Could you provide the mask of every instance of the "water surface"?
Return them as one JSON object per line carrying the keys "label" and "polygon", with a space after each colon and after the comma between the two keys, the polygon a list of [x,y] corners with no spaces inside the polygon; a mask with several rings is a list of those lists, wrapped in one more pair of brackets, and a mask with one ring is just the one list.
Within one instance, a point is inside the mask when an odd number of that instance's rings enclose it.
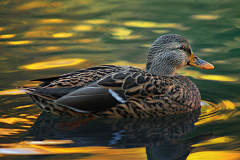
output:
{"label": "water surface", "polygon": [[[146,1],[108,0],[103,1],[91,0],[81,0],[55,1],[39,0],[11,1],[5,0],[0,2],[0,108],[0,159],[110,159],[189,159],[215,159],[234,160],[240,158],[239,116],[240,98],[239,90],[240,66],[239,52],[240,48],[240,4],[238,0],[206,0],[198,1],[184,0],[180,1],[176,0],[163,1],[151,0]],[[55,76],[83,68],[104,64],[130,65],[143,68],[149,46],[159,36],[168,33],[180,34],[189,40],[194,53],[201,58],[215,65],[215,70],[203,70],[193,67],[186,67],[178,71],[192,80],[198,87],[202,96],[202,111],[200,117],[198,112],[193,114],[145,119],[141,120],[131,119],[127,120],[83,119],[57,117],[46,114],[41,114],[41,110],[35,106],[27,95],[16,89],[17,86],[36,86],[37,82],[31,82],[27,80]]]}

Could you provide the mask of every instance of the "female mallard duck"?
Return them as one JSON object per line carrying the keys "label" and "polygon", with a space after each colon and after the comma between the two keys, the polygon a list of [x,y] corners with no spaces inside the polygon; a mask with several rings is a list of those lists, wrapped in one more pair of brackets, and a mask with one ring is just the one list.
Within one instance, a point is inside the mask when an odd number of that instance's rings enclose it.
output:
{"label": "female mallard duck", "polygon": [[145,71],[131,66],[124,66],[104,65],[80,70],[55,77],[33,80],[34,81],[42,81],[38,88],[30,88],[22,87],[20,89],[28,93],[35,103],[44,111],[56,115],[86,116],[105,117],[149,117],[188,112],[196,109],[200,107],[201,96],[198,89],[194,83],[182,75],[175,73],[178,68],[188,65],[195,66],[204,69],[214,69],[213,65],[200,59],[194,55],[188,42],[184,37],[174,34],[170,34],[161,36],[155,40],[149,49],[149,53],[147,58]]}

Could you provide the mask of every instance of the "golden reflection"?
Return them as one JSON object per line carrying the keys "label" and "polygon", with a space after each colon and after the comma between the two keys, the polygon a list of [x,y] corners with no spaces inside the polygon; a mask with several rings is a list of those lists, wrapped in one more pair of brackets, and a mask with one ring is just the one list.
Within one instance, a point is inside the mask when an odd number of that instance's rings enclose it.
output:
{"label": "golden reflection", "polygon": [[66,38],[71,37],[75,34],[71,33],[66,33],[60,32],[62,33],[56,33],[52,35],[54,38]]}
{"label": "golden reflection", "polygon": [[132,32],[132,30],[126,28],[120,27],[122,28],[118,27],[120,28],[116,28],[110,29],[113,31],[112,35],[117,36],[127,36],[131,34]]}
{"label": "golden reflection", "polygon": [[152,30],[152,32],[160,34],[164,34],[170,32],[170,30]]}
{"label": "golden reflection", "polygon": [[15,37],[15,34],[8,34],[4,35],[0,35],[0,39],[6,39]]}
{"label": "golden reflection", "polygon": [[154,22],[142,21],[130,21],[122,23],[126,26],[131,27],[135,27],[150,28],[178,28],[182,27],[182,24],[178,23],[158,23]]}
{"label": "golden reflection", "polygon": [[226,76],[216,75],[200,75],[199,78],[202,79],[209,80],[222,81],[226,81],[231,82],[238,81],[238,79],[236,78]]}
{"label": "golden reflection", "polygon": [[0,146],[9,147],[21,147],[26,145],[30,145],[29,147],[31,147],[31,145],[51,145],[65,144],[69,144],[73,143],[72,140],[45,140],[41,141],[22,141],[18,143],[9,143],[3,144],[5,143],[0,144]]}
{"label": "golden reflection", "polygon": [[39,1],[32,1],[34,2],[26,3],[25,4],[18,7],[17,8],[16,10],[25,10],[37,8],[44,7],[50,7],[48,6],[52,7],[56,7],[61,5],[63,3],[59,2],[50,3]]}
{"label": "golden reflection", "polygon": [[228,143],[233,141],[234,139],[233,138],[225,137],[217,137],[219,138],[215,138],[205,141],[192,145],[192,147],[197,147],[211,145],[223,143]]}
{"label": "golden reflection", "polygon": [[33,2],[27,3],[23,5],[18,7],[17,10],[24,10],[31,9],[35,8],[44,7],[48,5],[48,3],[39,1],[37,1]]}
{"label": "golden reflection", "polygon": [[221,16],[217,15],[193,15],[191,16],[193,19],[204,20],[215,20],[219,18]]}
{"label": "golden reflection", "polygon": [[[0,153],[6,155],[6,154],[21,155],[39,155],[60,154],[67,154],[80,153],[84,153],[91,154],[90,156],[81,158],[82,160],[93,159],[100,159],[109,160],[116,159],[134,159],[143,160],[147,159],[145,147],[140,148],[118,149],[112,149],[109,147],[102,147],[98,146],[94,147],[71,147],[67,148],[67,147],[62,148],[62,147],[55,146],[53,145],[72,143],[72,141],[68,140],[46,140],[44,141],[25,141],[17,143],[13,143],[1,144]],[[5,148],[2,147],[7,147]]]}
{"label": "golden reflection", "polygon": [[89,43],[96,42],[100,41],[100,38],[96,38],[94,39],[82,39],[74,40],[74,42],[85,43]]}
{"label": "golden reflection", "polygon": [[27,119],[14,117],[10,117],[8,118],[0,118],[0,122],[10,124],[21,123],[28,124],[32,124],[35,122],[32,122]]}
{"label": "golden reflection", "polygon": [[19,45],[30,44],[34,42],[32,41],[24,40],[26,41],[10,41],[6,42],[7,44],[14,45]]}
{"label": "golden reflection", "polygon": [[[19,134],[19,132],[26,131],[26,129],[14,129],[0,128],[0,137],[4,137],[6,135],[10,135]],[[0,145],[1,147],[1,143]]]}
{"label": "golden reflection", "polygon": [[218,64],[229,64],[231,62],[221,60],[219,61],[213,61],[213,63]]}
{"label": "golden reflection", "polygon": [[25,81],[23,82],[19,81],[17,82],[12,85],[17,86],[31,87],[39,85],[39,82],[31,81]]}
{"label": "golden reflection", "polygon": [[24,116],[25,117],[29,114],[21,114],[18,116]]}
{"label": "golden reflection", "polygon": [[56,46],[48,46],[46,47],[40,47],[42,48],[37,47],[36,49],[42,52],[54,51],[58,51],[66,49],[65,48],[61,46],[62,47]]}
{"label": "golden reflection", "polygon": [[183,75],[186,76],[192,77],[196,79],[203,79],[208,80],[221,81],[234,82],[238,81],[238,78],[228,76],[216,75],[207,75],[200,73],[202,72],[197,71],[193,71],[185,69],[181,68],[183,69],[180,69],[177,71],[178,73]]}
{"label": "golden reflection", "polygon": [[28,126],[23,125],[19,127],[25,128],[29,128],[33,127],[29,125],[29,126]]}
{"label": "golden reflection", "polygon": [[219,52],[223,49],[221,48],[204,48],[200,50],[204,52],[209,52],[214,53],[215,52]]}
{"label": "golden reflection", "polygon": [[238,111],[234,113],[230,116],[235,117],[240,116],[240,111]]}
{"label": "golden reflection", "polygon": [[149,48],[152,44],[144,44],[141,46]]}
{"label": "golden reflection", "polygon": [[22,66],[19,68],[34,70],[44,69],[53,68],[59,67],[70,66],[76,65],[85,61],[87,60],[85,59],[61,59],[59,60],[55,60],[51,61],[41,62],[31,64],[23,66]]}
{"label": "golden reflection", "polygon": [[73,140],[45,140],[43,141],[28,141],[24,142],[24,144],[28,144],[43,145],[53,145],[66,144],[75,143],[71,141]]}
{"label": "golden reflection", "polygon": [[92,30],[92,26],[90,25],[80,25],[73,27],[73,30],[80,31],[91,31]]}
{"label": "golden reflection", "polygon": [[101,19],[90,19],[92,20],[87,20],[83,21],[84,23],[95,24],[105,24],[109,22],[109,20]]}
{"label": "golden reflection", "polygon": [[4,30],[5,28],[4,27],[0,27],[0,31]]}
{"label": "golden reflection", "polygon": [[39,114],[35,115],[26,116],[27,119],[37,119],[39,115]]}
{"label": "golden reflection", "polygon": [[232,102],[228,100],[221,101],[223,102],[223,103],[226,107],[226,109],[233,110],[236,108],[235,104]]}
{"label": "golden reflection", "polygon": [[50,51],[55,50],[59,50],[64,49],[62,47],[52,46],[48,46],[50,47],[46,47],[45,46],[46,50],[52,50]]}
{"label": "golden reflection", "polygon": [[150,48],[152,44],[144,44],[141,46],[149,48],[149,46]]}
{"label": "golden reflection", "polygon": [[240,159],[240,152],[238,151],[199,151],[201,152],[196,152],[192,153],[188,156],[187,160],[235,160]]}
{"label": "golden reflection", "polygon": [[215,122],[213,121],[223,120],[227,120],[232,117],[236,116],[236,114],[234,114],[236,111],[236,107],[234,103],[228,100],[225,100],[218,104],[217,105],[209,102],[202,101],[201,111],[202,113],[200,116],[199,121],[194,124],[196,125],[200,125]]}
{"label": "golden reflection", "polygon": [[0,91],[0,95],[13,95],[26,94],[24,92],[17,89],[10,89],[6,90]]}
{"label": "golden reflection", "polygon": [[40,23],[64,23],[69,22],[63,19],[43,19],[38,22]]}
{"label": "golden reflection", "polygon": [[[33,29],[33,31],[45,31],[49,33],[49,31],[53,31],[56,30],[56,26],[55,28],[54,25],[42,25],[44,26],[40,25],[39,26],[35,26]],[[67,27],[65,25],[64,28],[60,26],[58,26],[58,29],[63,29]]]}
{"label": "golden reflection", "polygon": [[[26,108],[34,106],[34,104],[30,104],[32,105],[27,105],[19,106],[12,109],[19,109]],[[20,116],[21,116],[21,115],[20,114]]]}
{"label": "golden reflection", "polygon": [[0,60],[7,60],[7,58],[5,57],[1,57]]}
{"label": "golden reflection", "polygon": [[119,40],[128,39],[137,39],[141,37],[140,35],[130,35],[132,32],[132,30],[122,27],[118,27],[120,28],[115,28],[111,29],[112,33],[111,33],[114,37],[116,39],[121,39]]}
{"label": "golden reflection", "polygon": [[25,37],[29,37],[33,38],[38,37],[51,37],[48,33],[50,32],[47,31],[29,31],[25,33]]}

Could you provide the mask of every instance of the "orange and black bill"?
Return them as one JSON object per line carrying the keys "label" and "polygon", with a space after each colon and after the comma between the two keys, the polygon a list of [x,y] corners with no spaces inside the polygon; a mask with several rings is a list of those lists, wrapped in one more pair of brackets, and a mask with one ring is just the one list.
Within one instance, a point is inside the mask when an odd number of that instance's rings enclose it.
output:
{"label": "orange and black bill", "polygon": [[208,69],[206,70],[210,69],[214,69],[214,66],[211,64],[199,58],[193,54],[192,55],[190,61],[189,63],[188,61],[188,65],[189,65],[201,68],[204,69]]}

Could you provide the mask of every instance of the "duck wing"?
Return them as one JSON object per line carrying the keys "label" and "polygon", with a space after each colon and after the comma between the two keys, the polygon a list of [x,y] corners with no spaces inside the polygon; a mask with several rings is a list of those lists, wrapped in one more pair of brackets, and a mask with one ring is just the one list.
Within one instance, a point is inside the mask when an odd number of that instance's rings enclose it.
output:
{"label": "duck wing", "polygon": [[166,90],[163,90],[163,92],[158,92],[161,88],[159,82],[164,81],[161,77],[153,75],[149,73],[143,72],[131,72],[126,73],[122,72],[124,73],[117,73],[110,76],[105,77],[98,82],[99,87],[100,86],[105,87],[113,89],[121,89],[126,97],[145,97],[151,96],[162,93]]}
{"label": "duck wing", "polygon": [[78,86],[82,86],[86,85],[91,82],[95,81],[99,79],[103,76],[108,74],[120,71],[125,69],[121,66],[109,65],[103,65],[101,66],[97,66],[84,69],[82,69],[72,72],[58,76],[54,77],[37,79],[31,80],[32,81],[39,81],[43,82],[38,86],[45,88],[62,88]]}
{"label": "duck wing", "polygon": [[[108,108],[113,107],[120,103],[124,103],[126,100],[124,93],[124,92],[121,87],[126,76],[131,75],[131,72],[124,73],[120,72],[118,73],[113,73],[105,76],[99,80],[91,83],[88,85],[82,88],[76,90],[62,97],[55,101],[56,104],[59,104],[72,109],[72,110],[85,113],[97,112],[100,111],[105,110]],[[105,86],[101,83],[111,83],[111,86]]]}
{"label": "duck wing", "polygon": [[41,97],[45,99],[52,100],[52,101],[56,100],[69,93],[74,91],[75,90],[79,89],[81,87],[77,87],[61,88],[33,88],[23,87],[19,87],[17,88],[29,94],[39,96],[37,97]]}
{"label": "duck wing", "polygon": [[89,85],[85,87],[76,90],[56,100],[55,103],[66,107],[70,108],[75,111],[84,113],[88,113],[101,111],[111,107],[113,107],[120,103],[124,103],[126,99],[125,98],[123,93],[121,89],[115,90],[110,90],[112,89],[102,87],[97,84],[97,82],[94,82]]}
{"label": "duck wing", "polygon": [[46,78],[31,80],[32,81],[42,81],[42,82],[39,86],[39,87],[32,88],[24,87],[20,87],[19,89],[31,94],[42,97],[43,98],[48,98],[52,100],[55,100],[80,88],[82,88],[100,79],[104,76],[115,72],[124,71],[130,69],[134,69],[141,70],[133,67],[118,66],[110,65],[101,65],[103,66],[99,66],[83,69],[82,69],[69,73],[54,77]]}
{"label": "duck wing", "polygon": [[76,111],[86,113],[102,111],[115,106],[118,104],[126,102],[128,98],[137,97],[141,99],[158,94],[158,95],[162,93],[157,87],[154,83],[158,76],[153,76],[152,74],[140,72],[120,72],[109,75],[105,76],[99,80],[83,88],[78,89],[66,95],[55,101],[55,103],[68,107]]}

